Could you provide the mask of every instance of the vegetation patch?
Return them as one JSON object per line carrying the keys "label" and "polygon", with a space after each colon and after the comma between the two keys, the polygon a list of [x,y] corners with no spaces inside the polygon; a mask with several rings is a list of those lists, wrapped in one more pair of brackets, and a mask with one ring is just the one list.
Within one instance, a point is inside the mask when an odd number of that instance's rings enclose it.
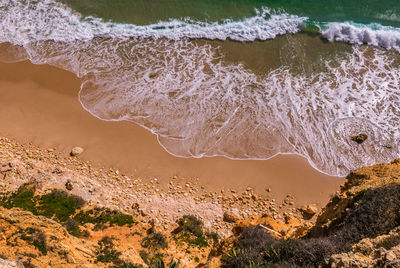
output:
{"label": "vegetation patch", "polygon": [[48,251],[48,249],[46,241],[46,237],[44,233],[39,230],[35,228],[28,228],[26,229],[21,229],[20,232],[20,239],[24,240],[25,241],[29,244],[34,246],[42,255],[47,255]]}
{"label": "vegetation patch", "polygon": [[81,208],[86,202],[80,197],[75,195],[70,195],[64,191],[54,189],[48,194],[42,196],[38,198],[38,204],[39,202],[38,208],[39,214],[45,216],[49,218],[55,218],[58,222],[63,222],[67,220],[74,214],[75,214],[76,210]]}
{"label": "vegetation patch", "polygon": [[203,227],[204,225],[202,221],[195,216],[191,215],[185,215],[181,218],[177,222],[179,226],[173,231],[174,236],[174,240],[179,244],[180,242],[184,242],[191,246],[202,247],[206,247],[210,246],[208,239],[212,239],[213,240],[217,237],[214,235],[208,236],[204,234]]}
{"label": "vegetation patch", "polygon": [[1,198],[0,205],[9,209],[16,207],[20,208],[23,210],[32,212],[35,215],[40,215],[55,219],[59,222],[63,222],[70,218],[76,211],[78,209],[82,207],[85,203],[83,199],[74,195],[70,195],[63,191],[54,189],[51,193],[39,196],[35,195],[36,188],[34,183],[28,183],[19,187],[17,191],[13,193],[5,195]]}
{"label": "vegetation patch", "polygon": [[113,238],[106,236],[99,241],[98,242],[98,248],[96,252],[96,259],[98,262],[107,263],[113,263],[117,264],[121,262],[119,258],[122,253],[114,249],[114,247]]}
{"label": "vegetation patch", "polygon": [[72,219],[68,219],[64,224],[66,229],[67,229],[68,233],[76,237],[81,237],[83,234],[82,230],[80,229],[79,225],[76,221]]}
{"label": "vegetation patch", "polygon": [[106,208],[95,208],[87,211],[81,210],[85,203],[81,197],[69,194],[63,190],[53,189],[49,194],[40,195],[36,195],[36,187],[35,183],[26,183],[19,187],[18,190],[12,193],[7,193],[0,196],[0,205],[8,209],[16,207],[20,208],[25,211],[29,211],[36,215],[44,216],[55,220],[64,225],[69,233],[77,237],[87,237],[91,234],[86,230],[82,230],[80,226],[86,223],[93,223],[95,230],[103,229],[114,225],[131,227],[135,223],[132,216],[113,210]]}
{"label": "vegetation patch", "polygon": [[180,219],[177,222],[179,226],[174,232],[178,233],[183,231],[184,232],[188,232],[198,237],[203,235],[203,222],[195,216],[191,215],[185,215]]}
{"label": "vegetation patch", "polygon": [[115,210],[111,210],[107,208],[99,208],[95,208],[90,210],[85,211],[81,211],[73,217],[75,221],[82,225],[87,223],[91,223],[95,225],[94,228],[96,230],[103,229],[107,227],[115,225],[122,226],[128,225],[130,227],[135,223],[132,216],[120,212]]}
{"label": "vegetation patch", "polygon": [[21,208],[23,210],[32,212],[34,215],[38,215],[38,213],[36,205],[36,201],[34,197],[36,188],[34,184],[30,184],[28,183],[21,186],[20,186],[16,192],[9,194],[7,194],[3,195],[0,201],[0,205],[8,209],[15,207]]}
{"label": "vegetation patch", "polygon": [[156,232],[154,233],[153,233],[144,238],[141,243],[141,246],[145,248],[158,249],[163,249],[168,247],[167,239],[166,238],[162,233]]}
{"label": "vegetation patch", "polygon": [[115,249],[114,241],[115,239],[111,237],[107,236],[105,236],[99,241],[98,242],[98,247],[96,251],[96,263],[98,262],[107,263],[111,263],[114,265],[110,267],[127,268],[133,268],[140,267],[142,266],[130,263],[127,263],[121,260],[120,257],[123,254]]}
{"label": "vegetation patch", "polygon": [[325,265],[325,257],[333,254],[336,250],[335,246],[328,239],[314,239],[296,240],[292,239],[284,240],[279,240],[266,233],[261,228],[253,227],[245,229],[234,247],[230,253],[223,256],[221,260],[224,267],[319,267]]}

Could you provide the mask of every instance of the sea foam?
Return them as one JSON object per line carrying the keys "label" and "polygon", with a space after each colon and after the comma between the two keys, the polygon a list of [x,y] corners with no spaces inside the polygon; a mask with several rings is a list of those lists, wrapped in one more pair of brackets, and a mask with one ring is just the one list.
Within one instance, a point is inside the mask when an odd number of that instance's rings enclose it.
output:
{"label": "sea foam", "polygon": [[[253,73],[243,66],[222,62],[219,49],[210,45],[193,42],[191,38],[233,39],[244,41],[273,38],[278,34],[298,32],[305,18],[284,14],[272,14],[266,9],[255,16],[238,22],[228,21],[221,24],[173,20],[152,25],[142,26],[110,23],[96,18],[82,18],[63,5],[50,0],[37,1],[27,0],[0,0],[0,40],[21,46],[17,50],[20,61],[23,54],[34,63],[52,65],[71,71],[83,80],[79,97],[84,108],[99,119],[115,121],[126,120],[135,122],[156,134],[161,145],[172,154],[183,157],[223,156],[235,159],[267,159],[278,154],[287,153],[302,155],[316,168],[330,175],[346,175],[350,170],[366,165],[389,161],[399,156],[400,102],[400,69],[388,52],[367,47],[354,47],[353,53],[327,62],[323,71],[310,75],[294,74],[287,68],[283,67],[262,75]],[[357,135],[361,131],[369,136],[361,146],[350,140],[350,135]],[[326,33],[326,37],[336,40],[339,35]],[[340,30],[344,39],[347,31]],[[370,43],[381,46],[385,43]],[[328,29],[333,29],[333,25],[328,25]]]}
{"label": "sea foam", "polygon": [[183,38],[201,38],[225,40],[229,39],[240,41],[267,40],[283,34],[299,32],[306,18],[288,14],[283,12],[278,14],[272,12],[267,8],[257,11],[255,16],[238,21],[226,20],[220,23],[216,22],[212,23],[195,21],[190,19],[181,20],[173,19],[148,25],[139,25],[105,22],[101,18],[89,17],[82,18],[68,7],[52,0],[0,0],[0,20],[1,41],[21,45],[35,41],[51,40],[58,41],[90,40],[97,36],[104,36],[118,38],[165,38],[177,40]]}
{"label": "sea foam", "polygon": [[324,37],[330,41],[338,41],[347,42],[351,44],[356,44],[360,45],[365,44],[369,45],[378,46],[387,49],[394,49],[400,52],[400,29],[392,27],[375,24],[365,25],[347,22],[342,23],[334,22],[323,26],[322,35]]}

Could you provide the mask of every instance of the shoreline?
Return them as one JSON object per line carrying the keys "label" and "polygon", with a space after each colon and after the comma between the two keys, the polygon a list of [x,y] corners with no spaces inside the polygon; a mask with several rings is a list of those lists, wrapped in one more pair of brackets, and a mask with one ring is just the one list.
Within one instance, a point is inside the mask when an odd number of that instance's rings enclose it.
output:
{"label": "shoreline", "polygon": [[0,105],[1,109],[0,124],[6,127],[0,128],[0,135],[13,139],[21,143],[32,143],[44,149],[53,148],[66,156],[74,146],[84,147],[85,151],[80,158],[101,167],[118,169],[125,174],[131,174],[144,180],[158,179],[161,185],[165,186],[170,178],[178,176],[189,181],[198,180],[207,190],[217,192],[225,188],[231,188],[241,192],[249,186],[259,195],[265,194],[265,189],[271,188],[274,199],[281,201],[289,194],[294,197],[296,204],[316,203],[320,207],[328,201],[330,194],[334,193],[345,178],[331,177],[314,170],[305,158],[294,155],[280,155],[268,160],[232,160],[222,157],[194,159],[190,158],[178,158],[169,154],[159,145],[156,136],[131,122],[113,122],[101,121],[85,111],[79,102],[77,94],[80,87],[80,80],[71,73],[46,65],[35,65],[28,62],[0,63]]}

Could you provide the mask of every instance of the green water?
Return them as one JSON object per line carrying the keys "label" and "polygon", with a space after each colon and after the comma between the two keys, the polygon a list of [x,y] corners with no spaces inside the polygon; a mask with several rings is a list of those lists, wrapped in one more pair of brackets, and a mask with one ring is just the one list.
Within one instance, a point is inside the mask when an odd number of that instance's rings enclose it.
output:
{"label": "green water", "polygon": [[110,0],[63,0],[63,2],[85,15],[90,15],[118,22],[137,24],[148,24],[173,18],[184,18],[189,17],[196,20],[205,21],[220,21],[228,18],[235,20],[255,15],[255,9],[259,9],[262,7],[268,7],[277,10],[283,10],[288,13],[308,17],[311,21],[322,22],[337,22],[350,21],[367,24],[372,22],[396,27],[400,27],[400,4],[398,0],[282,0]]}

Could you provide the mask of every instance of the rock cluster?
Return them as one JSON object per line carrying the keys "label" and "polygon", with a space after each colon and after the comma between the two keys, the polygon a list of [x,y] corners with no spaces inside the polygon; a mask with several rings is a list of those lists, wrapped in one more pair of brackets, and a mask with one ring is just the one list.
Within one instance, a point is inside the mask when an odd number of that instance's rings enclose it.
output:
{"label": "rock cluster", "polygon": [[[14,191],[23,184],[35,180],[38,193],[45,193],[55,188],[61,189],[84,198],[89,206],[106,207],[133,215],[137,218],[144,230],[153,224],[158,230],[167,233],[176,228],[176,221],[184,215],[195,215],[203,220],[205,228],[210,232],[216,232],[222,238],[231,236],[234,222],[257,215],[263,215],[283,224],[288,217],[301,218],[299,210],[295,207],[293,197],[289,195],[280,204],[276,199],[271,197],[272,191],[268,188],[264,191],[256,192],[252,187],[248,187],[241,192],[234,189],[222,189],[218,191],[211,191],[201,184],[198,178],[182,178],[174,175],[168,183],[162,183],[156,178],[142,178],[125,174],[121,171],[113,168],[95,167],[90,163],[82,160],[77,156],[83,152],[83,148],[74,148],[69,156],[63,155],[54,148],[43,150],[30,144],[19,144],[6,138],[0,138],[0,193]],[[189,265],[194,261],[190,254],[178,254],[182,261]]]}

